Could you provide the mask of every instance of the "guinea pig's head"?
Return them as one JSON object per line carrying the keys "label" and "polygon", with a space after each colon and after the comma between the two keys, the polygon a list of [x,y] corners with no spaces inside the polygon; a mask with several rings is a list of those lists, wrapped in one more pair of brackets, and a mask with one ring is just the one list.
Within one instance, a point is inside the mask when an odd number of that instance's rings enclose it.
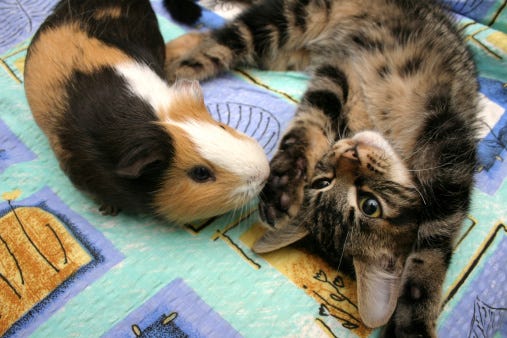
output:
{"label": "guinea pig's head", "polygon": [[157,193],[154,200],[155,208],[160,214],[175,222],[182,223],[216,216],[243,206],[254,197],[259,194],[269,175],[269,163],[262,147],[253,139],[222,123],[215,121],[206,109],[201,89],[197,81],[179,80],[171,87],[169,104],[158,112],[160,122],[173,140],[174,156],[162,183],[161,189]]}

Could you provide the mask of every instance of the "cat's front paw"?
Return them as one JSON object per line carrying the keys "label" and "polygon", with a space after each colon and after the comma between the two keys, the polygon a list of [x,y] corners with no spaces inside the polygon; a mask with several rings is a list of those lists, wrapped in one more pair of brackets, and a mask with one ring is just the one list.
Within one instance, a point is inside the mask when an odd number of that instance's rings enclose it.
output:
{"label": "cat's front paw", "polygon": [[272,226],[285,226],[288,221],[297,214],[301,205],[303,199],[303,195],[307,174],[307,167],[308,165],[304,149],[295,138],[289,137],[284,140],[280,149],[271,161],[271,173],[267,184],[261,193],[260,212],[262,220]]}

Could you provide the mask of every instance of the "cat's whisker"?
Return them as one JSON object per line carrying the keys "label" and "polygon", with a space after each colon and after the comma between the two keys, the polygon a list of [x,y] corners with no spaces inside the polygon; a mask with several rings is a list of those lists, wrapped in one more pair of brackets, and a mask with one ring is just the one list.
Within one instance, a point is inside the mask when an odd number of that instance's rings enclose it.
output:
{"label": "cat's whisker", "polygon": [[416,169],[409,169],[406,171],[413,172],[417,172],[433,170],[448,166],[452,166],[454,164],[452,163],[445,163],[438,166],[426,168]]}
{"label": "cat's whisker", "polygon": [[349,230],[347,230],[346,236],[343,245],[342,250],[338,264],[337,269],[338,270],[340,270],[341,264],[343,259],[345,248],[349,235]]}
{"label": "cat's whisker", "polygon": [[419,189],[415,186],[411,187],[418,193],[421,198],[422,201],[425,206],[427,205],[427,203],[423,195]]}
{"label": "cat's whisker", "polygon": [[349,129],[349,122],[347,119],[345,126],[344,125],[342,132],[343,130],[343,133],[342,137],[344,138],[349,137],[348,133]]}
{"label": "cat's whisker", "polygon": [[343,128],[337,128],[338,139],[343,139],[347,137],[347,132],[349,125],[349,123],[348,120]]}

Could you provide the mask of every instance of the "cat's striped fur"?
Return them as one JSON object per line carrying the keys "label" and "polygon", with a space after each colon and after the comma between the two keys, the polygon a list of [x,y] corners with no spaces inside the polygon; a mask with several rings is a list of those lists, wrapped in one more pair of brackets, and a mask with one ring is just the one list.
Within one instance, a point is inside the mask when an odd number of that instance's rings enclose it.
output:
{"label": "cat's striped fur", "polygon": [[468,211],[476,159],[476,132],[478,105],[477,84],[474,64],[459,32],[444,10],[432,1],[406,0],[268,0],[257,2],[225,27],[208,33],[191,33],[167,45],[167,71],[171,77],[207,78],[237,66],[251,66],[269,69],[312,69],[313,75],[292,123],[286,132],[271,163],[271,177],[263,192],[260,210],[265,221],[276,227],[253,247],[259,252],[272,250],[308,235],[318,243],[322,253],[339,264],[352,263],[358,282],[359,310],[364,322],[373,327],[387,324],[383,332],[385,337],[436,336],[435,324],[439,313],[443,280],[451,259],[454,239]]}

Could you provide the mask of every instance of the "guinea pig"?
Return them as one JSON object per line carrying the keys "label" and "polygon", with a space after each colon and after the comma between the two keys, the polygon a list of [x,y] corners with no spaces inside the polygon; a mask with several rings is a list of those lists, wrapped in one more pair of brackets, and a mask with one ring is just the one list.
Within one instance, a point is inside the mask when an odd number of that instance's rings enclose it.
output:
{"label": "guinea pig", "polygon": [[243,206],[260,192],[269,175],[269,164],[262,147],[253,139],[213,119],[206,109],[200,87],[197,81],[178,80],[172,86],[166,80],[164,71],[165,47],[155,14],[148,0],[65,0],[59,2],[52,13],[37,31],[28,49],[25,65],[25,89],[27,99],[35,120],[47,137],[62,169],[76,187],[91,194],[100,205],[103,213],[115,214],[119,210],[136,213],[149,212],[179,223],[212,217]]}

